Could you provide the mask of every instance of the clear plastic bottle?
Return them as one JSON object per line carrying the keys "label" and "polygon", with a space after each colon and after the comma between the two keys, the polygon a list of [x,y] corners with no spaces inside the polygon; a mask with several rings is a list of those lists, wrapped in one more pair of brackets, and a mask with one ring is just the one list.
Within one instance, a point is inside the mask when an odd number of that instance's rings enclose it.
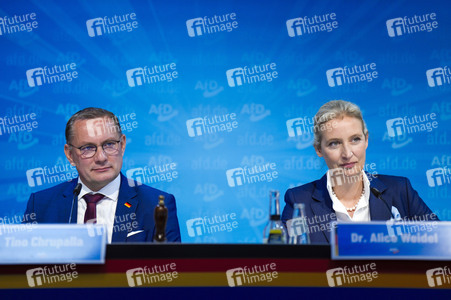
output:
{"label": "clear plastic bottle", "polygon": [[287,221],[287,226],[289,237],[289,244],[310,244],[309,232],[307,222],[305,210],[305,203],[296,203],[294,206],[293,214],[291,219]]}

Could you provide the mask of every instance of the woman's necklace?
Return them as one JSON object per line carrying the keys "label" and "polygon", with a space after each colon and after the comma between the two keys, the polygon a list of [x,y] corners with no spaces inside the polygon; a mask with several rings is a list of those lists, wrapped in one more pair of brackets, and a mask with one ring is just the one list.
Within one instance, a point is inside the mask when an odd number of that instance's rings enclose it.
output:
{"label": "woman's necklace", "polygon": [[[350,208],[346,208],[347,212],[354,212],[356,209],[361,199],[364,194],[365,191],[364,186],[362,183],[362,192],[360,196],[358,201],[357,202],[354,206]],[[334,196],[338,198],[334,191],[333,187],[332,189],[332,192]]]}

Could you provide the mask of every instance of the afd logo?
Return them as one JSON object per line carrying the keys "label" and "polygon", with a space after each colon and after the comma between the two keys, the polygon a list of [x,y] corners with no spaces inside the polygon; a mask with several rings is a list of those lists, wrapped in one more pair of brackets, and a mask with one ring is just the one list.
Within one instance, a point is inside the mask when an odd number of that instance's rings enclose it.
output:
{"label": "afd logo", "polygon": [[203,131],[202,131],[204,127],[204,122],[203,118],[194,118],[186,121],[186,125],[188,133],[189,136],[192,137],[201,136]]}
{"label": "afd logo", "polygon": [[233,169],[230,169],[226,171],[226,175],[229,187],[242,186],[245,182],[244,172],[243,168],[237,168]]}
{"label": "afd logo", "polygon": [[142,68],[137,68],[133,69],[130,69],[126,71],[126,73],[128,84],[131,87],[140,86],[144,84],[145,82],[144,73],[144,69]]}
{"label": "afd logo", "polygon": [[449,266],[446,266],[442,268],[441,267],[427,270],[426,273],[427,281],[429,286],[432,287],[436,287],[448,284],[448,285],[451,284],[451,270],[447,267]]}
{"label": "afd logo", "polygon": [[427,70],[426,73],[427,80],[429,87],[434,87],[441,86],[445,84],[450,84],[451,82],[451,72],[449,67],[445,66],[444,68],[440,68],[442,67]]}
{"label": "afd logo", "polygon": [[94,37],[103,35],[103,32],[105,32],[104,25],[104,20],[101,18],[93,18],[95,19],[90,19],[86,21],[86,23],[88,34],[90,37]]}
{"label": "afd logo", "polygon": [[37,168],[33,169],[30,169],[26,171],[26,173],[28,184],[31,187],[40,186],[44,184],[45,183],[45,179],[44,172],[43,168]]}
{"label": "afd logo", "polygon": [[28,84],[31,87],[40,86],[44,84],[45,83],[44,70],[43,68],[36,68],[34,69],[30,69],[26,71],[26,73]]}
{"label": "afd logo", "polygon": [[240,86],[244,84],[245,83],[244,72],[243,68],[237,68],[233,69],[230,69],[226,71],[226,75],[228,83],[229,86],[232,87]]}
{"label": "afd logo", "polygon": [[446,167],[443,168],[439,167],[441,168],[430,169],[426,171],[427,180],[430,187],[433,187],[440,186],[446,183],[449,184],[451,183],[451,171]]}
{"label": "afd logo", "polygon": [[142,268],[136,268],[134,269],[130,269],[126,271],[126,275],[128,284],[130,287],[141,286],[145,283],[145,278],[144,269]]}
{"label": "afd logo", "polygon": [[326,71],[327,81],[328,79],[328,85],[331,87],[340,86],[344,84],[344,73],[343,68],[333,68],[335,69],[330,69]]}
{"label": "afd logo", "polygon": [[204,29],[204,23],[202,18],[193,18],[195,19],[190,19],[186,21],[186,25],[188,33],[188,34],[190,37],[194,37],[203,35]]}
{"label": "afd logo", "polygon": [[388,134],[390,137],[398,137],[402,136],[406,132],[403,118],[393,118],[395,119],[390,119],[386,121],[386,125]]}
{"label": "afd logo", "polygon": [[202,236],[204,232],[204,220],[201,218],[193,218],[195,219],[190,219],[186,221],[186,223],[188,234],[191,237]]}
{"label": "afd logo", "polygon": [[129,186],[133,187],[134,185],[139,186],[145,183],[145,179],[144,169],[142,168],[135,168],[126,171],[126,176],[128,179]]}

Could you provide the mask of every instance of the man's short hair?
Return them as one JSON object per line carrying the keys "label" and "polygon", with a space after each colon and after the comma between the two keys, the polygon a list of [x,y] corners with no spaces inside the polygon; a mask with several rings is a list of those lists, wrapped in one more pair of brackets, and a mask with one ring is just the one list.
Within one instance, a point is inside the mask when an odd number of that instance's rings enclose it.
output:
{"label": "man's short hair", "polygon": [[67,122],[65,131],[66,143],[70,143],[74,135],[73,131],[73,127],[76,121],[83,120],[87,120],[99,118],[107,118],[113,121],[117,131],[121,137],[122,133],[121,128],[118,118],[111,112],[101,108],[89,107],[75,113]]}

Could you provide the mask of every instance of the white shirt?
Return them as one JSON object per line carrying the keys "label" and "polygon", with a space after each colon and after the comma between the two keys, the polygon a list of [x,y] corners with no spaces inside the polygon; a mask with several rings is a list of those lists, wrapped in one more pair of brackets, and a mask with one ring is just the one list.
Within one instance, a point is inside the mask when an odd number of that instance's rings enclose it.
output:
{"label": "white shirt", "polygon": [[369,201],[370,193],[370,184],[365,172],[362,170],[363,178],[364,192],[359,201],[356,209],[354,213],[352,218],[347,211],[345,206],[340,201],[333,192],[331,183],[330,174],[328,170],[327,175],[327,187],[328,191],[333,203],[333,208],[335,211],[337,217],[337,221],[342,222],[353,222],[370,221]]}
{"label": "white shirt", "polygon": [[121,181],[120,173],[115,179],[100,190],[96,192],[94,192],[86,186],[81,182],[80,177],[77,182],[82,184],[82,188],[80,193],[78,197],[78,205],[77,224],[84,224],[84,218],[87,207],[86,201],[82,198],[86,194],[93,193],[102,193],[105,197],[97,203],[96,208],[96,214],[97,224],[105,224],[107,228],[107,233],[108,243],[112,242],[113,229],[115,218],[115,213],[117,205],[118,199],[119,190]]}

